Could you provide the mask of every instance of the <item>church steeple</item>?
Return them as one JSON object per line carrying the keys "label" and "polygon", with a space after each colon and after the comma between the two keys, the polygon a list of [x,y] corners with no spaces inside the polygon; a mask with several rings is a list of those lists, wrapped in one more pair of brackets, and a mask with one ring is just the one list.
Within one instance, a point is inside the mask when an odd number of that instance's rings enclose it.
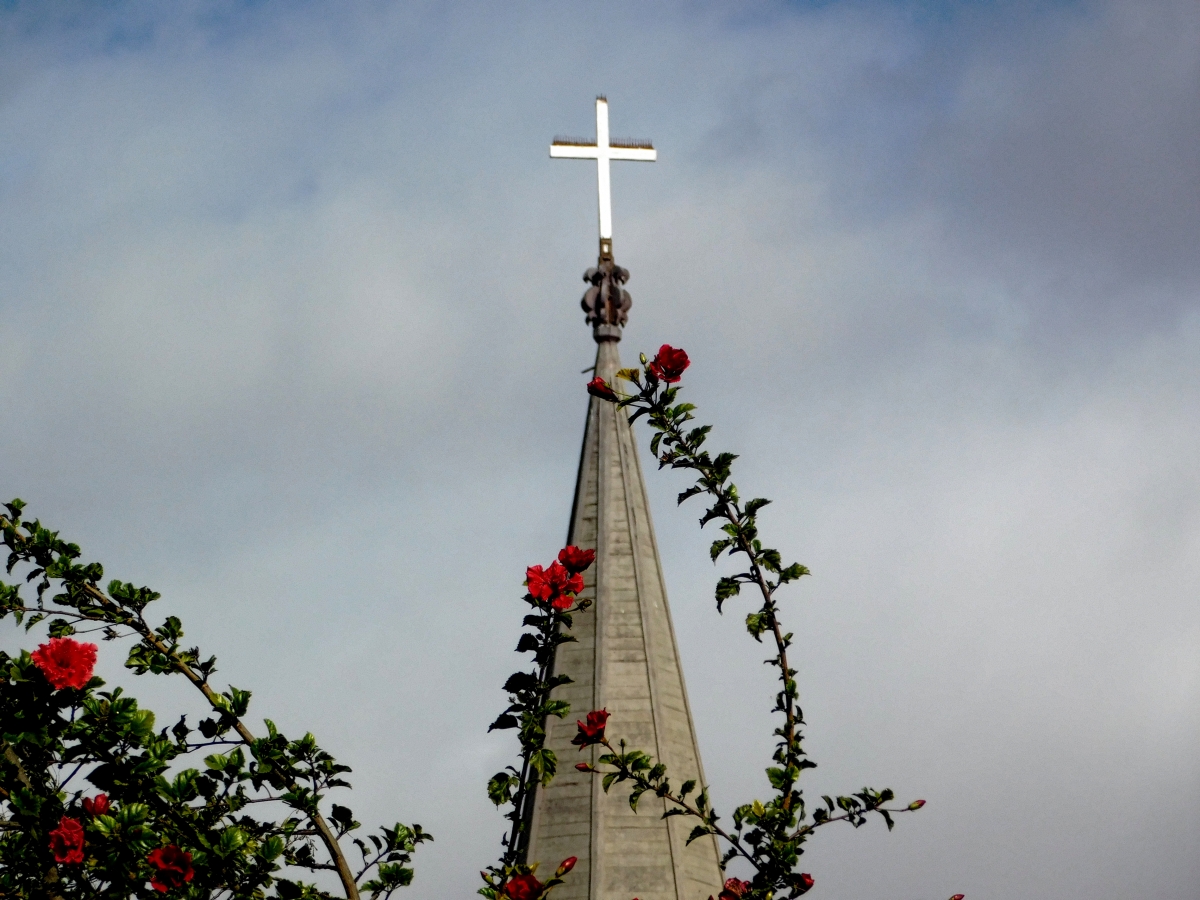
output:
{"label": "church steeple", "polygon": [[[607,708],[611,715],[607,733],[649,753],[667,765],[673,783],[704,780],[643,477],[632,430],[625,412],[614,404],[592,397],[589,404],[567,542],[597,551],[582,598],[594,600],[589,610],[575,615],[572,633],[578,641],[558,647],[554,673],[569,675],[573,683],[556,689],[554,696],[571,703],[572,715],[566,720],[548,720],[546,746],[557,754],[559,771],[553,782],[535,793],[525,858],[545,869],[572,855],[579,858],[571,877],[554,895],[563,900],[704,900],[722,889],[716,839],[708,836],[686,845],[693,824],[684,817],[661,818],[666,802],[646,794],[635,813],[629,808],[627,788],[618,784],[606,795],[598,779],[573,769],[576,762],[595,762],[602,750],[593,746],[580,751],[570,743],[576,732],[575,720],[591,709]],[[589,284],[582,303],[598,346],[594,372],[613,385],[620,366],[618,346],[631,303],[624,286],[630,275],[612,259],[611,229],[606,236],[603,196],[600,260],[584,277]],[[607,107],[604,103],[605,133],[596,142],[607,144]]]}

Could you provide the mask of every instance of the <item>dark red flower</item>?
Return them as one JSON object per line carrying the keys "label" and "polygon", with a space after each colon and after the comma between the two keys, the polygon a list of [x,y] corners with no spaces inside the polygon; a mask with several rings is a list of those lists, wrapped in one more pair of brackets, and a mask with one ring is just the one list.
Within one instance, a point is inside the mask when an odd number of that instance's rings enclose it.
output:
{"label": "dark red flower", "polygon": [[86,798],[82,800],[82,806],[85,812],[90,816],[94,817],[108,814],[110,810],[110,803],[106,794],[101,793],[93,798]]}
{"label": "dark red flower", "polygon": [[147,857],[147,861],[158,870],[151,878],[151,886],[156,890],[163,893],[180,887],[185,883],[191,881],[194,875],[194,870],[191,863],[192,855],[173,844],[153,850]]}
{"label": "dark red flower", "polygon": [[582,763],[582,762],[575,765],[576,770],[583,772],[589,772],[593,771],[593,767],[588,763]]}
{"label": "dark red flower", "polygon": [[97,645],[89,643],[82,643],[69,638],[53,638],[47,643],[40,645],[31,655],[33,662],[55,689],[62,689],[68,687],[80,689],[86,686],[92,675],[97,655]]}
{"label": "dark red flower", "polygon": [[64,864],[77,864],[83,862],[84,830],[82,825],[78,820],[64,816],[60,818],[59,827],[49,833],[50,839],[50,848],[57,863]]}
{"label": "dark red flower", "polygon": [[588,393],[601,399],[612,401],[616,401],[618,398],[616,393],[610,385],[598,375],[588,383],[587,388]]}
{"label": "dark red flower", "polygon": [[814,884],[814,880],[810,874],[806,873],[801,873],[796,880],[796,884],[801,892],[805,892],[812,888]]}
{"label": "dark red flower", "polygon": [[653,360],[649,363],[648,368],[651,373],[660,380],[670,384],[680,381],[683,372],[689,367],[690,361],[685,351],[665,344],[660,348]]}
{"label": "dark red flower", "polygon": [[577,857],[573,856],[562,861],[556,871],[556,876],[564,875],[573,869],[577,861]]}
{"label": "dark red flower", "polygon": [[951,897],[950,900],[965,900],[965,894],[956,894]]}
{"label": "dark red flower", "polygon": [[558,556],[558,561],[568,570],[573,573],[582,573],[594,562],[596,554],[595,550],[587,549],[582,549],[574,545],[570,545],[561,550]]}
{"label": "dark red flower", "polygon": [[736,878],[730,878],[725,881],[723,889],[718,896],[718,900],[739,900],[748,893],[751,887],[751,882],[740,880]]}
{"label": "dark red flower", "polygon": [[519,874],[514,876],[504,885],[503,894],[512,900],[536,900],[543,894],[544,885],[532,874]]}
{"label": "dark red flower", "polygon": [[577,721],[578,731],[571,743],[578,744],[581,748],[599,743],[604,739],[605,726],[610,714],[605,709],[591,711],[587,714],[586,721]]}

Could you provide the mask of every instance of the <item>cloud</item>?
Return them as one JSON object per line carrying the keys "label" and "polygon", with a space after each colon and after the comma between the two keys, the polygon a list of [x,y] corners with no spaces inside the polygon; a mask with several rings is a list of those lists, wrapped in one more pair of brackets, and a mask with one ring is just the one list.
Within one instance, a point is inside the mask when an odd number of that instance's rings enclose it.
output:
{"label": "cloud", "polygon": [[[823,836],[806,859],[826,896],[1191,896],[1196,882],[1198,620],[1193,601],[1200,510],[1194,460],[1197,416],[1196,17],[1192,6],[823,4],[547,6],[288,5],[17,5],[0,14],[0,453],[0,487],[104,562],[110,575],[155,585],[234,684],[255,689],[255,707],[290,731],[309,729],[356,770],[360,821],[418,820],[439,838],[419,856],[414,899],[471,890],[502,829],[481,788],[512,748],[486,729],[511,666],[521,568],[552,553],[565,532],[584,409],[580,372],[594,352],[577,305],[595,242],[592,169],[545,158],[552,135],[589,129],[593,95],[608,92],[616,132],[655,139],[660,162],[614,169],[617,254],[634,275],[625,357],[670,340],[693,353],[687,390],[739,461],[739,484],[778,501],[763,514],[770,540],[814,569],[789,612],[803,649],[801,676],[819,789],[854,790],[870,779],[931,802],[894,831]],[[673,504],[679,481],[647,471],[707,771],[722,809],[759,792],[769,739],[764,671],[734,612],[714,617],[705,538]],[[138,693],[167,707],[168,690],[137,684]]]}

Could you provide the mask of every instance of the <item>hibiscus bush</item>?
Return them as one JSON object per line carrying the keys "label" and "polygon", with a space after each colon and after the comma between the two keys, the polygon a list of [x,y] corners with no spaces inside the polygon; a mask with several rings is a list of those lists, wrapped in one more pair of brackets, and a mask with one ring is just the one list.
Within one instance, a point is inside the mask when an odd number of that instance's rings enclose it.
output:
{"label": "hibiscus bush", "polygon": [[[737,806],[727,827],[711,806],[706,787],[689,780],[673,786],[667,768],[645,752],[608,736],[609,725],[619,726],[606,709],[590,710],[577,723],[576,745],[605,747],[597,764],[579,763],[575,768],[601,778],[605,792],[619,784],[627,787],[629,804],[636,812],[640,796],[648,792],[667,801],[665,816],[687,816],[695,822],[687,842],[715,834],[725,847],[721,865],[741,858],[755,871],[752,879],[727,878],[717,900],[767,900],[799,897],[815,887],[812,874],[798,870],[805,843],[819,828],[842,821],[858,829],[876,814],[892,829],[895,815],[922,809],[923,799],[895,807],[893,791],[868,788],[837,797],[821,796],[821,803],[807,808],[801,785],[802,772],[817,765],[803,751],[796,671],[787,660],[794,636],[782,626],[776,591],[810,573],[799,563],[784,564],[781,552],[762,544],[756,513],[770,501],[760,498],[743,501],[731,480],[732,453],[711,454],[703,448],[712,426],[692,426],[694,405],[677,402],[680,382],[691,361],[683,350],[664,344],[652,360],[641,355],[641,368],[624,369],[616,374],[633,389],[624,393],[598,375],[587,384],[589,394],[631,410],[630,423],[645,415],[653,431],[650,447],[660,467],[692,471],[696,481],[677,496],[680,504],[695,496],[707,496],[709,505],[699,523],[719,522],[722,534],[711,544],[710,559],[740,558],[743,568],[718,579],[714,595],[718,613],[747,586],[757,595],[757,606],[745,616],[745,629],[758,644],[768,636],[775,652],[765,661],[777,670],[779,683],[771,710],[780,716],[772,761],[765,771],[774,795]],[[568,546],[548,572],[538,565],[526,570],[526,602],[536,610],[524,620],[535,632],[522,635],[517,652],[535,652],[535,671],[515,673],[505,685],[512,704],[491,727],[520,728],[521,764],[493,777],[488,793],[498,806],[509,805],[510,832],[504,837],[501,863],[481,873],[486,883],[480,893],[490,898],[540,900],[558,885],[575,860],[567,859],[544,885],[523,861],[523,832],[534,785],[550,783],[558,765],[551,752],[543,747],[545,718],[570,714],[568,703],[550,698],[553,688],[569,680],[564,675],[548,676],[555,646],[575,639],[561,630],[584,605],[573,598],[584,587],[577,574],[593,561],[595,553]]]}
{"label": "hibiscus bush", "polygon": [[[112,580],[103,588],[101,564],[79,562],[80,549],[24,515],[24,504],[14,499],[0,518],[8,572],[22,577],[15,583],[0,582],[0,615],[29,630],[41,623],[50,636],[32,652],[0,653],[0,898],[112,898],[172,896],[247,898],[387,897],[412,881],[412,852],[431,837],[417,825],[396,824],[360,839],[351,809],[331,801],[330,791],[348,786],[343,776],[350,770],[320,748],[311,734],[290,740],[268,719],[257,737],[246,722],[251,693],[233,686],[219,692],[210,684],[217,660],[183,644],[183,624],[173,615],[151,625],[146,608],[160,596],[148,588]],[[95,633],[103,641],[131,640],[125,663],[135,674],[179,675],[198,689],[211,713],[193,724],[185,714],[158,728],[156,716],[118,686],[110,689],[94,673],[99,645],[78,638]],[[319,886],[312,876],[323,870],[334,874],[341,890],[335,893]],[[353,858],[342,845],[347,842],[355,846]]]}
{"label": "hibiscus bush", "polygon": [[[14,657],[0,650],[0,899],[156,897],[303,900],[340,896],[386,898],[413,880],[412,857],[419,844],[432,839],[419,825],[394,824],[362,837],[351,809],[332,800],[349,770],[320,748],[312,734],[289,739],[267,718],[257,735],[248,724],[249,690],[213,687],[217,659],[185,646],[183,625],[174,615],[151,621],[146,612],[159,594],[115,579],[102,586],[103,566],[80,562],[81,550],[24,513],[24,503],[14,499],[0,516],[10,582],[0,581],[0,619],[46,631],[46,640]],[[742,500],[730,474],[735,455],[704,450],[711,426],[692,426],[694,406],[676,401],[689,361],[686,352],[664,344],[653,359],[618,373],[629,393],[595,376],[587,392],[647,419],[653,431],[650,447],[661,467],[691,472],[695,480],[678,498],[707,497],[701,527],[716,521],[722,532],[711,545],[710,559],[735,558],[741,566],[715,583],[716,610],[748,593],[755,598],[743,622],[754,642],[769,641],[778,681],[771,708],[779,717],[773,758],[765,770],[773,793],[735,807],[727,825],[711,807],[706,785],[673,782],[665,766],[618,737],[621,723],[605,709],[575,711],[551,694],[567,677],[551,674],[556,648],[574,639],[568,630],[591,601],[578,599],[595,551],[568,546],[549,565],[526,568],[524,629],[515,648],[531,662],[504,682],[509,704],[488,729],[514,730],[520,745],[516,762],[490,779],[486,792],[508,819],[499,859],[481,873],[489,900],[541,900],[569,877],[577,858],[569,856],[544,883],[525,861],[528,815],[535,790],[555,778],[559,762],[545,744],[547,718],[578,715],[575,745],[604,747],[597,763],[575,765],[601,779],[604,791],[621,784],[634,811],[647,791],[667,801],[666,816],[685,816],[694,822],[689,841],[713,834],[725,845],[722,866],[739,858],[754,871],[751,880],[729,877],[715,900],[768,900],[799,897],[814,887],[814,876],[799,869],[806,842],[817,830],[838,821],[859,827],[877,815],[892,829],[894,815],[922,808],[922,799],[896,807],[892,791],[867,788],[807,805],[801,776],[814,765],[803,749],[796,671],[788,661],[793,635],[782,626],[777,592],[809,573],[762,542],[756,520],[765,499]],[[100,648],[90,637],[105,642],[128,641],[125,664],[134,674],[179,676],[197,689],[209,711],[199,722],[171,715],[166,726],[124,691],[93,675]]]}

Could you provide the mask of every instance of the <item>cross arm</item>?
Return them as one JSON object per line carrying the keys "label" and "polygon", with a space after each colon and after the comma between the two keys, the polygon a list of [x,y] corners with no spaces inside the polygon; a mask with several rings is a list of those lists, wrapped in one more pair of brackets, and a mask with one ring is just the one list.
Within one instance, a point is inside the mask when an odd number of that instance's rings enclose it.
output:
{"label": "cross arm", "polygon": [[599,155],[598,147],[594,145],[582,145],[553,143],[550,147],[550,157],[557,158],[596,159]]}
{"label": "cross arm", "polygon": [[609,150],[609,158],[615,160],[650,161],[656,161],[656,150],[650,147],[621,147],[613,145]]}

